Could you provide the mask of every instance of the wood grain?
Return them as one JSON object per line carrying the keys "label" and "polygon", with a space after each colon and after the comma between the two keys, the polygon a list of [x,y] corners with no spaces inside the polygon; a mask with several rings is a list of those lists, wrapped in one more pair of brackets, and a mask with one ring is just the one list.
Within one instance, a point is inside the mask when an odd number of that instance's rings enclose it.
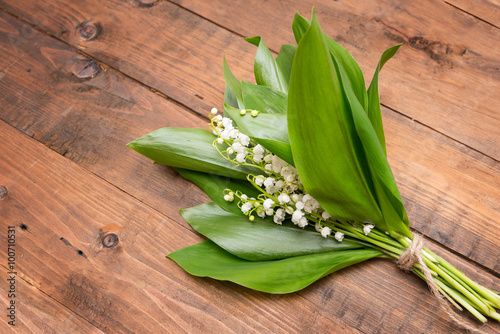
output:
{"label": "wood grain", "polygon": [[[0,86],[5,94],[0,98],[4,106],[0,118],[111,183],[178,222],[186,225],[176,210],[205,202],[206,198],[198,189],[182,179],[172,169],[156,165],[126,147],[126,143],[161,126],[186,127],[204,127],[206,121],[111,70],[101,69],[95,77],[83,80],[75,77],[71,70],[74,63],[80,56],[77,52],[47,36],[31,29],[11,18],[0,14],[0,29],[10,32],[0,37],[0,48],[5,56],[0,61],[0,66],[9,69],[0,82]],[[499,223],[500,166],[497,162],[398,114],[384,108],[384,118],[390,162],[407,208],[413,227],[460,254],[466,256],[496,272],[500,271]],[[10,48],[10,40],[16,41],[17,49]],[[33,47],[32,38],[37,40],[37,47]]]}
{"label": "wood grain", "polygon": [[446,0],[445,2],[454,7],[464,12],[497,28],[500,29],[500,1],[496,0]]}
{"label": "wood grain", "polygon": [[[252,64],[254,48],[239,37],[167,1],[162,1],[151,7],[145,8],[132,1],[113,0],[104,2],[95,0],[82,2],[53,0],[49,1],[29,1],[18,9],[15,3],[0,1],[1,8],[31,23],[112,67],[157,90],[184,105],[203,114],[215,106],[222,106],[224,86],[222,70],[222,61],[225,52],[232,60],[231,65],[235,68],[247,68],[244,79],[251,80],[248,64]],[[82,38],[79,27],[88,22],[99,27],[99,34],[93,39],[89,40]],[[235,72],[241,77],[243,73],[239,70]]]}
{"label": "wood grain", "polygon": [[[94,78],[80,79],[73,74],[72,69],[76,61],[87,59],[71,48],[5,15],[0,13],[0,30],[7,32],[0,35],[1,52],[0,67],[4,69],[0,85],[2,89],[0,118],[64,156],[82,165],[140,199],[158,208],[169,207],[172,213],[178,210],[179,201],[178,188],[190,186],[171,169],[155,168],[152,163],[126,147],[126,143],[162,126],[182,127],[203,126],[205,122],[179,107],[154,93],[148,89],[103,66]],[[191,206],[207,197],[193,195],[181,199],[185,206]],[[33,46],[33,40],[37,40],[37,47]]]}
{"label": "wood grain", "polygon": [[[412,276],[402,273],[390,261],[377,261],[347,269],[316,284],[298,294],[270,295],[247,290],[232,284],[191,277],[171,261],[164,258],[163,254],[199,241],[200,237],[92,174],[86,170],[2,122],[0,126],[0,139],[6,146],[0,161],[0,183],[8,189],[8,195],[0,203],[2,217],[0,228],[5,229],[7,225],[25,224],[28,230],[17,235],[18,251],[23,254],[23,260],[18,263],[18,272],[37,289],[50,296],[103,331],[117,333],[154,332],[272,332],[295,333],[332,331],[349,333],[378,331],[380,326],[387,333],[416,333],[420,331],[422,323],[431,325],[435,333],[448,333],[454,328],[442,315],[422,283]],[[108,249],[103,248],[100,242],[103,233],[111,225],[119,238],[118,246]],[[498,289],[498,281],[487,273],[465,270],[472,278]],[[492,324],[489,332],[500,332],[499,324]],[[0,247],[6,247],[6,239],[1,237]],[[2,252],[0,261],[5,262],[7,257]]]}
{"label": "wood grain", "polygon": [[[16,317],[15,326],[8,325],[2,309],[2,321],[0,321],[0,331],[3,333],[31,333],[35,334],[44,333],[84,333],[95,334],[103,332],[79,316],[28,283],[17,275],[16,284],[16,296],[15,300],[16,310]],[[2,306],[9,305],[11,299],[8,296],[8,291],[7,287],[4,283],[9,276],[6,269],[2,266],[1,271],[0,298]],[[18,254],[17,261],[22,262],[23,258],[22,254]],[[16,233],[20,233],[21,229],[19,227]],[[2,241],[2,247],[6,243]],[[5,228],[4,223],[1,228]]]}

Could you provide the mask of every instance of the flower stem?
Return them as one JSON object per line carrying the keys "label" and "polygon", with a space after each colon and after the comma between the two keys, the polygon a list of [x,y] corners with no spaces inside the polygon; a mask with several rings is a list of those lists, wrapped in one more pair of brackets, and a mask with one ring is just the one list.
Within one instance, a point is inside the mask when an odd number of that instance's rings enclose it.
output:
{"label": "flower stem", "polygon": [[[500,314],[495,311],[495,308],[500,308],[500,296],[496,293],[480,285],[469,278],[462,272],[424,246],[421,251],[422,258],[432,275],[440,293],[453,305],[459,309],[465,308],[481,322],[487,322],[487,316],[500,322]],[[364,235],[361,229],[350,222],[344,221],[336,221],[328,220],[321,223],[328,224],[332,229],[339,230],[349,236],[368,243],[393,258],[398,259],[405,250],[411,246],[412,240],[406,237],[397,239],[383,233],[375,229],[371,231],[368,235]],[[417,261],[413,266],[413,272],[419,277],[425,281],[427,281],[423,272],[422,267]]]}
{"label": "flower stem", "polygon": [[[437,276],[434,280],[436,284],[440,289],[440,292],[448,299],[452,298],[455,302],[451,303],[455,305],[457,303],[461,305],[474,315],[477,319],[483,322],[487,321],[486,316],[498,320],[500,316],[493,307],[498,307],[495,303],[499,297],[492,291],[483,287],[470,279],[463,273],[424,246],[421,252],[422,258],[429,269],[436,272]],[[408,238],[402,238],[398,240],[406,247],[410,247],[412,241]],[[424,274],[414,266],[414,271],[421,279],[426,280]]]}

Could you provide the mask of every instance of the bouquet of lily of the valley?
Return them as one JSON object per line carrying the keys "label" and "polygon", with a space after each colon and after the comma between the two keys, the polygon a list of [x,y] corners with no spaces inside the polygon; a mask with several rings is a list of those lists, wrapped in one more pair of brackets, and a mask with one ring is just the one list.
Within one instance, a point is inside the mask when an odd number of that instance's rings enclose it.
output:
{"label": "bouquet of lily of the valley", "polygon": [[[184,177],[198,186],[214,201],[180,211],[190,226],[210,240],[175,251],[168,256],[193,275],[231,281],[252,289],[273,293],[287,293],[299,290],[337,270],[376,257],[397,259],[400,267],[410,270],[427,282],[435,295],[460,309],[465,308],[484,323],[489,317],[499,320],[500,298],[498,294],[477,284],[447,262],[422,245],[422,238],[410,232],[407,214],[387,160],[378,89],[378,74],[384,65],[397,51],[400,45],[390,48],[383,53],[368,90],[358,63],[346,50],[323,33],[313,12],[312,23],[297,14],[294,20],[293,31],[298,45],[283,45],[275,59],[260,37],[248,38],[249,42],[257,46],[254,68],[256,84],[237,80],[224,60],[223,68],[226,84],[223,116],[214,107],[210,114],[209,131],[197,128],[162,128],[132,142],[127,145],[158,163],[172,166]],[[441,305],[449,309],[448,304],[441,299]]]}

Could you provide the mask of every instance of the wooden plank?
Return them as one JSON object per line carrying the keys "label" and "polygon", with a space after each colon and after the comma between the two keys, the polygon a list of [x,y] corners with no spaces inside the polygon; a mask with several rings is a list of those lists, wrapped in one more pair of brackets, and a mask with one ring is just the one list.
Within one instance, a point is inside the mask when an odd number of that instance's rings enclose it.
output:
{"label": "wooden plank", "polygon": [[496,0],[446,0],[445,2],[454,7],[466,13],[495,27],[500,29],[500,1]]}
{"label": "wooden plank", "polygon": [[[52,35],[76,47],[122,72],[153,88],[196,111],[209,110],[214,106],[222,106],[224,87],[222,68],[222,60],[225,51],[231,59],[234,68],[245,68],[244,64],[252,64],[253,54],[253,47],[233,34],[168,2],[159,2],[154,7],[144,8],[134,1],[113,1],[106,4],[95,0],[82,3],[55,0],[46,2],[34,1],[26,2],[24,9],[16,9],[16,5],[4,1],[0,2],[0,7],[46,30]],[[89,40],[82,36],[80,32],[83,25],[91,25],[100,32]],[[252,77],[251,73],[247,70],[244,75],[249,81]],[[240,77],[243,71],[235,71]]]}
{"label": "wooden plank", "polygon": [[[381,77],[382,103],[500,161],[500,132],[500,117],[496,108],[500,86],[499,62],[500,49],[491,47],[500,41],[500,31],[494,27],[475,20],[443,2],[427,1],[404,1],[395,6],[389,1],[367,2],[363,0],[344,2],[334,1],[294,1],[283,3],[276,1],[253,2],[176,0],[177,3],[219,25],[213,24],[166,1],[159,2],[151,8],[141,8],[133,1],[121,1],[104,2],[95,0],[82,2],[56,0],[20,2],[13,0],[2,0],[2,8],[28,21],[71,45],[80,47],[93,56],[197,111],[213,106],[221,106],[221,98],[224,85],[221,73],[221,59],[224,52],[239,78],[251,79],[251,57],[255,50],[229,31],[235,31],[244,36],[262,35],[274,50],[278,50],[280,44],[293,42],[290,26],[295,10],[307,15],[314,4],[326,32],[349,49],[360,63],[369,79],[384,48],[406,41],[398,56],[386,66]],[[79,26],[89,21],[101,27],[101,32],[89,41],[81,36]]]}
{"label": "wooden plank", "polygon": [[[17,276],[15,285],[16,297],[12,299],[8,297],[8,285],[3,284],[10,276],[2,266],[2,284],[0,284],[0,298],[2,305],[10,305],[11,300],[15,300],[16,316],[14,326],[8,324],[9,319],[3,314],[2,320],[0,323],[0,332],[5,333],[61,333],[62,331],[70,333],[104,333],[83,319],[26,282],[21,277]],[[22,257],[18,257],[17,260],[22,262]]]}
{"label": "wooden plank", "polygon": [[[25,231],[16,235],[18,251],[24,257],[17,265],[19,273],[36,288],[55,299],[101,330],[119,333],[150,332],[260,332],[293,333],[334,331],[347,333],[376,332],[382,328],[385,333],[418,333],[424,324],[435,333],[449,333],[454,327],[443,316],[421,282],[412,276],[399,271],[391,262],[382,260],[353,267],[323,280],[298,294],[272,295],[247,290],[232,284],[189,276],[171,261],[164,258],[163,254],[199,241],[200,237],[79,166],[0,121],[0,140],[4,145],[0,167],[0,184],[7,188],[8,193],[0,202],[1,217],[0,226],[4,231],[7,226],[24,224]],[[495,289],[500,287],[498,279],[478,268],[466,268],[465,273]],[[103,248],[101,242],[103,233],[110,230],[117,234],[120,242],[113,248]],[[500,327],[493,323],[487,326],[494,332],[500,332]],[[2,249],[6,246],[6,238],[1,238],[0,245]],[[0,261],[6,263],[6,256],[2,251]]]}
{"label": "wooden plank", "polygon": [[[0,15],[0,28],[10,33],[0,36],[0,48],[5,56],[0,61],[0,67],[9,69],[0,82],[0,87],[5,94],[1,97],[3,106],[0,118],[166,215],[182,224],[186,224],[176,211],[203,202],[207,199],[198,189],[182,179],[172,169],[156,165],[125,147],[126,143],[161,126],[203,127],[206,122],[111,70],[102,70],[92,79],[78,79],[71,72],[78,53],[41,33],[33,31],[11,18]],[[404,117],[384,109],[384,118],[390,162],[407,208],[413,227],[449,248],[495,271],[500,272],[500,213],[498,208],[500,188],[500,167],[497,162]],[[13,50],[9,41],[15,38],[17,47]],[[30,39],[36,39],[38,44],[34,47]]]}

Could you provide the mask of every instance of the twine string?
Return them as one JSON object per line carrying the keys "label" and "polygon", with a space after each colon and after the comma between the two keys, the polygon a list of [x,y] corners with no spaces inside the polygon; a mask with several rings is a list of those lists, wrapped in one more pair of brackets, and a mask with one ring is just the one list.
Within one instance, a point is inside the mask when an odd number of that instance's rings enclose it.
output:
{"label": "twine string", "polygon": [[481,331],[456,316],[456,314],[452,309],[448,303],[440,293],[437,285],[430,270],[425,263],[421,254],[423,246],[423,237],[419,234],[413,232],[413,240],[411,244],[400,257],[397,262],[398,266],[405,271],[411,270],[415,263],[419,263],[428,285],[431,292],[437,299],[441,307],[447,315],[455,324],[468,331],[477,333],[481,333]]}

